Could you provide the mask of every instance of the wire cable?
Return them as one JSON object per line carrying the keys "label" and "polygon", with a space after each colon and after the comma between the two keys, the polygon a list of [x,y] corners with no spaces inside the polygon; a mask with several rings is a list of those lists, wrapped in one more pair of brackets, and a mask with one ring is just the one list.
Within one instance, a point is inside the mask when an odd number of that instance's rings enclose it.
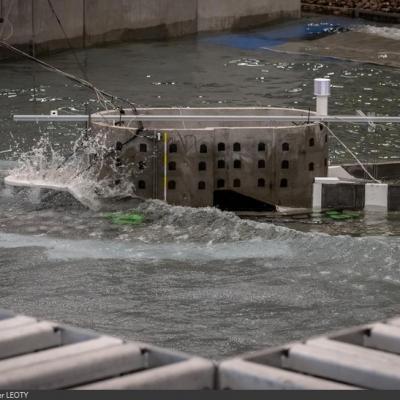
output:
{"label": "wire cable", "polygon": [[368,176],[375,182],[381,184],[382,182],[374,177],[366,168],[364,165],[345,143],[340,139],[338,137],[329,127],[329,126],[322,122],[320,122],[321,125],[325,127],[328,131],[344,148],[355,160],[367,175]]}
{"label": "wire cable", "polygon": [[57,13],[51,1],[52,0],[48,0],[48,3],[51,10],[53,14],[56,19],[59,26],[70,49],[71,50],[77,64],[84,78],[87,79],[86,72],[79,59],[78,58],[76,53],[68,36],[64,28],[60,18]]}
{"label": "wire cable", "polygon": [[[101,95],[108,99],[115,107],[117,110],[118,106],[113,104],[116,101],[127,104],[134,110],[135,114],[138,114],[137,109],[137,105],[128,99],[116,96],[98,88],[93,84],[87,80],[78,77],[70,73],[65,72],[54,66],[27,53],[4,41],[5,40],[0,40],[0,46],[5,48],[12,52],[28,59],[40,65],[49,71],[57,73],[72,81],[92,90],[97,94]],[[142,121],[138,121],[138,125],[142,125]]]}

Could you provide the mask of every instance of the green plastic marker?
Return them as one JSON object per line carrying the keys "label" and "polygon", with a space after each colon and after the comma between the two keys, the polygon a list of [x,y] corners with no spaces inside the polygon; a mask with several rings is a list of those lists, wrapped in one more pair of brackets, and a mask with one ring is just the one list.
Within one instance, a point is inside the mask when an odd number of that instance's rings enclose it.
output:
{"label": "green plastic marker", "polygon": [[105,214],[105,217],[111,220],[113,224],[124,225],[137,225],[141,224],[144,220],[145,219],[143,215],[136,213],[124,213],[116,212],[118,213],[113,213]]}

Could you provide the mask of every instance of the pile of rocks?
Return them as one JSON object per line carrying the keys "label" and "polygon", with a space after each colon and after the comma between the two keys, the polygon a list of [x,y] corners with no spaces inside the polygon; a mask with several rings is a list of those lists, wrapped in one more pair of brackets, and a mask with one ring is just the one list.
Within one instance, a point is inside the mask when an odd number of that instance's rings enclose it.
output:
{"label": "pile of rocks", "polygon": [[348,8],[357,8],[367,10],[384,12],[393,13],[400,13],[400,0],[391,0],[387,1],[379,0],[302,0],[302,3],[305,4],[319,6],[326,6]]}

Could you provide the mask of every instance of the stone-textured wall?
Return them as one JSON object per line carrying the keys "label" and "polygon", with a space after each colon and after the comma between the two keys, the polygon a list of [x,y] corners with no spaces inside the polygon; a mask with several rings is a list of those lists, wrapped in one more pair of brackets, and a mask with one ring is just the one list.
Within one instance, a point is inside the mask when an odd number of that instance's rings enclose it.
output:
{"label": "stone-textured wall", "polygon": [[[79,47],[107,43],[115,41],[150,38],[170,38],[204,31],[223,30],[256,26],[281,18],[300,16],[300,0],[248,0],[244,1],[234,0],[70,0],[52,0],[53,7],[61,20],[66,33],[74,46]],[[68,47],[63,33],[49,7],[48,0],[3,0],[2,15],[4,21],[0,23],[0,38],[7,39],[10,43],[36,50],[36,52],[49,51]]]}
{"label": "stone-textured wall", "polygon": [[393,13],[400,13],[400,0],[390,0],[386,1],[382,0],[302,0],[302,4],[309,4],[321,6],[341,7],[350,8],[356,8],[373,11]]}

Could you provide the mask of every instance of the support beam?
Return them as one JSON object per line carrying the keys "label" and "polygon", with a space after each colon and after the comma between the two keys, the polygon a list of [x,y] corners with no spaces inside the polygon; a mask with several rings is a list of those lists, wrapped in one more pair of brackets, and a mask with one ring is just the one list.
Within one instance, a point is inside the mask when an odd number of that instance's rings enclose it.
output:
{"label": "support beam", "polygon": [[240,122],[301,122],[305,123],[309,122],[340,123],[400,123],[400,116],[371,116],[365,117],[358,115],[351,116],[349,115],[333,115],[329,116],[315,115],[306,116],[292,115],[277,116],[269,115],[262,116],[258,115],[253,116],[249,115],[244,116],[242,115],[233,116],[229,115],[122,115],[108,116],[97,114],[90,115],[14,115],[14,121],[19,122],[88,122],[89,118],[94,122],[100,122],[127,121],[186,121],[207,122],[211,121]]}

